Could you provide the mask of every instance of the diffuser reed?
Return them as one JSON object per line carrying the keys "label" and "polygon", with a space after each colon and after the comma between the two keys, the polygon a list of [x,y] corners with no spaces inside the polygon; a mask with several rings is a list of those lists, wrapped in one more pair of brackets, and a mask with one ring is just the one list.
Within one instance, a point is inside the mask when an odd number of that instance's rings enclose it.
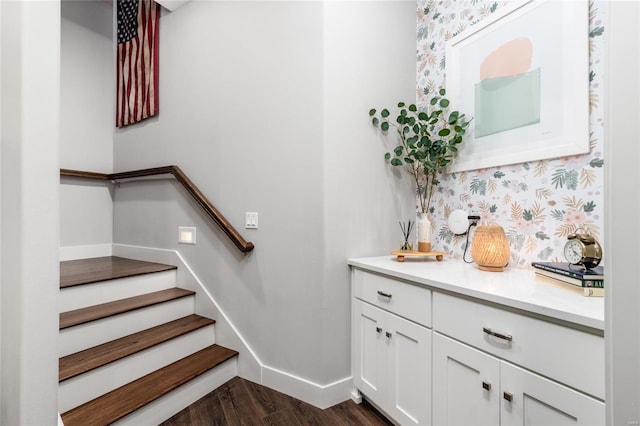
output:
{"label": "diffuser reed", "polygon": [[412,246],[409,242],[409,238],[414,224],[410,219],[407,224],[403,221],[399,223],[404,238],[404,242],[401,247],[402,252],[403,251],[412,251]]}

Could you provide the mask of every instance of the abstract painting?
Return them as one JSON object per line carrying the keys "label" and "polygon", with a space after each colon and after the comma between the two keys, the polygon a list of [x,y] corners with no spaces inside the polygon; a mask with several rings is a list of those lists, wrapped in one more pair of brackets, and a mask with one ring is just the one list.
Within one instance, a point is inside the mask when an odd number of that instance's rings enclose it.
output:
{"label": "abstract painting", "polygon": [[499,15],[479,23],[452,37],[447,44],[446,67],[447,90],[454,108],[474,117],[469,134],[461,146],[459,154],[450,171],[470,170],[585,153],[589,150],[588,18],[588,1],[531,1],[523,4],[519,2]]}

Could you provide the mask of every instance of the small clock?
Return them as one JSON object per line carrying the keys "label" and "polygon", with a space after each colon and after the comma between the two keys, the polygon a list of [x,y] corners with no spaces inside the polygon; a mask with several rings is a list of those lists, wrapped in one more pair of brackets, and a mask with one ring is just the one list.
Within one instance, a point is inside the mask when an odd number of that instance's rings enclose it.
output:
{"label": "small clock", "polygon": [[590,269],[596,267],[600,262],[602,258],[602,249],[597,240],[582,228],[578,228],[575,232],[569,235],[564,247],[564,255],[568,262],[575,265],[583,265],[585,268]]}

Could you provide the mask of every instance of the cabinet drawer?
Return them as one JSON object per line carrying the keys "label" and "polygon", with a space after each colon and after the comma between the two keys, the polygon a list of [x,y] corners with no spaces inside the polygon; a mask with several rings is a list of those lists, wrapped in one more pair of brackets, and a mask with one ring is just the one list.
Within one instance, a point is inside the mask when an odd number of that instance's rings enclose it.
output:
{"label": "cabinet drawer", "polygon": [[437,292],[433,296],[433,328],[437,331],[526,368],[540,373],[601,399],[604,399],[604,341],[603,337],[499,308]]}
{"label": "cabinet drawer", "polygon": [[354,269],[352,278],[353,286],[353,296],[374,305],[427,327],[431,327],[431,291],[423,287],[382,276]]}

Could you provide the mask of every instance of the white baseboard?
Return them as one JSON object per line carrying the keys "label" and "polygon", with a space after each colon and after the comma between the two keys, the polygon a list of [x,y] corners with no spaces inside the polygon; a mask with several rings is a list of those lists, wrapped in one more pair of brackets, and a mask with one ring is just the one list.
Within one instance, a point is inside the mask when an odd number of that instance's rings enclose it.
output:
{"label": "white baseboard", "polygon": [[322,409],[327,408],[351,398],[352,384],[351,376],[326,385],[321,385],[297,376],[266,365],[261,360],[224,312],[204,285],[198,278],[180,254],[174,250],[163,249],[117,244],[113,244],[112,255],[136,259],[171,264],[178,267],[178,274],[177,281],[181,286],[195,291],[206,297],[196,297],[196,313],[216,319],[216,343],[238,351],[238,375],[246,379],[263,385],[301,400]]}
{"label": "white baseboard", "polygon": [[106,244],[87,245],[79,246],[70,246],[60,247],[59,253],[60,261],[66,261],[70,260],[91,258],[98,257],[112,256],[112,243]]}
{"label": "white baseboard", "polygon": [[267,366],[263,366],[263,385],[301,400],[322,409],[328,408],[334,405],[349,399],[352,388],[352,383],[351,376],[327,385],[321,385],[280,370]]}

